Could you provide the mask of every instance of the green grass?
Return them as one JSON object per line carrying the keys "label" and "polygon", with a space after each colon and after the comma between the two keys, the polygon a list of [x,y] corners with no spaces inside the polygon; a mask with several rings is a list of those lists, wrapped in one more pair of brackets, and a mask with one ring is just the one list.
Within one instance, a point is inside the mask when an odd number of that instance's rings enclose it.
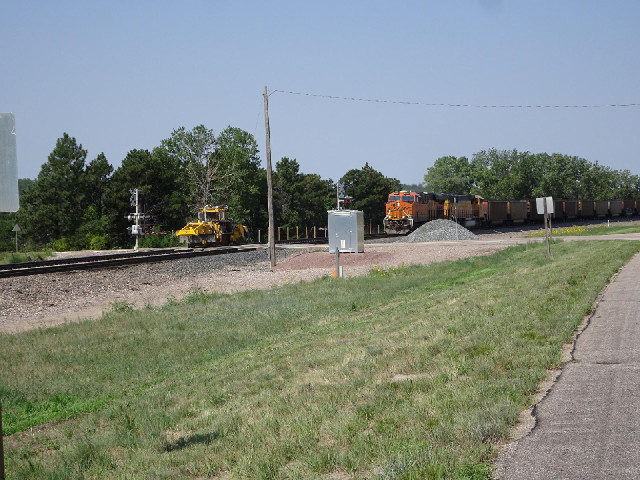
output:
{"label": "green grass", "polygon": [[43,259],[52,255],[52,252],[50,251],[29,252],[25,253],[17,252],[0,252],[0,264],[25,263],[23,262],[34,261],[39,260],[38,256]]}
{"label": "green grass", "polygon": [[139,242],[139,248],[160,248],[177,247],[182,245],[176,235],[172,232],[165,235],[155,234],[147,235],[140,237]]}
{"label": "green grass", "polygon": [[0,392],[2,396],[5,445],[8,478],[119,478],[123,479],[172,478],[332,478],[419,479],[426,478],[489,479],[495,447],[507,437],[520,411],[530,403],[547,369],[561,366],[561,350],[612,274],[640,249],[640,242],[555,243],[549,262],[543,245],[517,246],[492,256],[373,272],[369,276],[344,280],[325,279],[263,291],[251,291],[228,296],[193,293],[188,299],[159,308],[133,310],[117,306],[100,320],[0,337]]}
{"label": "green grass", "polygon": [[[579,236],[602,235],[637,233],[640,233],[640,225],[619,225],[613,224],[609,226],[601,225],[592,226],[576,225],[569,227],[553,228],[553,236]],[[528,237],[536,237],[545,236],[544,230],[530,233]]]}

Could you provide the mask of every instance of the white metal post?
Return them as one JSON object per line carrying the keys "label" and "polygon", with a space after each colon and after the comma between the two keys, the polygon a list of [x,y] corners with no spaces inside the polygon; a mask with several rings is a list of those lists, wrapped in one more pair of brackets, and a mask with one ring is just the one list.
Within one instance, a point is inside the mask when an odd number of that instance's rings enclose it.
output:
{"label": "white metal post", "polygon": [[548,219],[547,198],[549,197],[543,197],[543,207],[544,221],[545,233],[547,254],[547,258],[550,259],[549,232],[548,228],[550,221],[549,217]]}
{"label": "white metal post", "polygon": [[138,188],[136,188],[135,191],[136,210],[135,215],[135,223],[136,227],[135,244],[134,251],[138,252],[139,244],[139,209],[138,192]]}

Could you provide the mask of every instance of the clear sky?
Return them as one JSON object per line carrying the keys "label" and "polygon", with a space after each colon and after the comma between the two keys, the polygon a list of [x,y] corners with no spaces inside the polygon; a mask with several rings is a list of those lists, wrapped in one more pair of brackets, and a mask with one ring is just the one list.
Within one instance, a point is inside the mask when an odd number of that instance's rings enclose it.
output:
{"label": "clear sky", "polygon": [[153,149],[177,127],[191,128],[201,123],[218,133],[228,125],[244,129],[256,136],[264,165],[266,158],[262,91],[268,85],[273,164],[284,156],[297,159],[303,171],[336,180],[351,168],[361,168],[365,163],[405,183],[418,183],[435,160],[444,155],[466,156],[490,148],[577,155],[613,168],[640,173],[640,107],[602,108],[503,108],[447,107],[346,101],[273,92],[278,90],[346,97],[414,102],[486,105],[598,105],[640,103],[640,1],[634,0],[499,0],[377,1],[373,0],[271,1],[212,0],[208,1],[7,1],[1,1],[0,112],[15,112],[19,177],[35,178],[58,138],[67,132],[88,150],[88,161],[103,152],[116,168],[131,148]]}

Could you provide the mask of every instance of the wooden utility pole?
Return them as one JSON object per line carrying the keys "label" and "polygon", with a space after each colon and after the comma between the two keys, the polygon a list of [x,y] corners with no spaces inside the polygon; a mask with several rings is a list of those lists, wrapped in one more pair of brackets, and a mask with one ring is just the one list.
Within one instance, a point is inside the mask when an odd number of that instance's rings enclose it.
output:
{"label": "wooden utility pole", "polygon": [[266,134],[266,154],[267,170],[268,202],[268,209],[269,225],[268,229],[269,249],[269,254],[272,271],[276,267],[275,244],[275,230],[274,223],[273,202],[272,179],[271,153],[270,140],[270,131],[268,111],[268,93],[267,86],[264,86],[264,93],[265,128]]}

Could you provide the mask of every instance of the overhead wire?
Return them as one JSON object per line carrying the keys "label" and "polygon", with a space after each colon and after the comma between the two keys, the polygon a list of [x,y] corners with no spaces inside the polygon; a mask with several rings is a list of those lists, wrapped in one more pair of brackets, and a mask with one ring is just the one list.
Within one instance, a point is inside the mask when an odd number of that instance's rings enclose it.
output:
{"label": "overhead wire", "polygon": [[433,107],[473,108],[502,108],[507,109],[526,108],[530,109],[575,108],[609,108],[632,107],[639,107],[640,103],[593,104],[542,105],[513,105],[495,104],[497,105],[483,104],[451,103],[430,103],[415,101],[408,101],[347,97],[304,92],[299,92],[275,89],[269,95],[276,93],[321,98],[326,99],[347,101],[391,104],[410,105]]}

